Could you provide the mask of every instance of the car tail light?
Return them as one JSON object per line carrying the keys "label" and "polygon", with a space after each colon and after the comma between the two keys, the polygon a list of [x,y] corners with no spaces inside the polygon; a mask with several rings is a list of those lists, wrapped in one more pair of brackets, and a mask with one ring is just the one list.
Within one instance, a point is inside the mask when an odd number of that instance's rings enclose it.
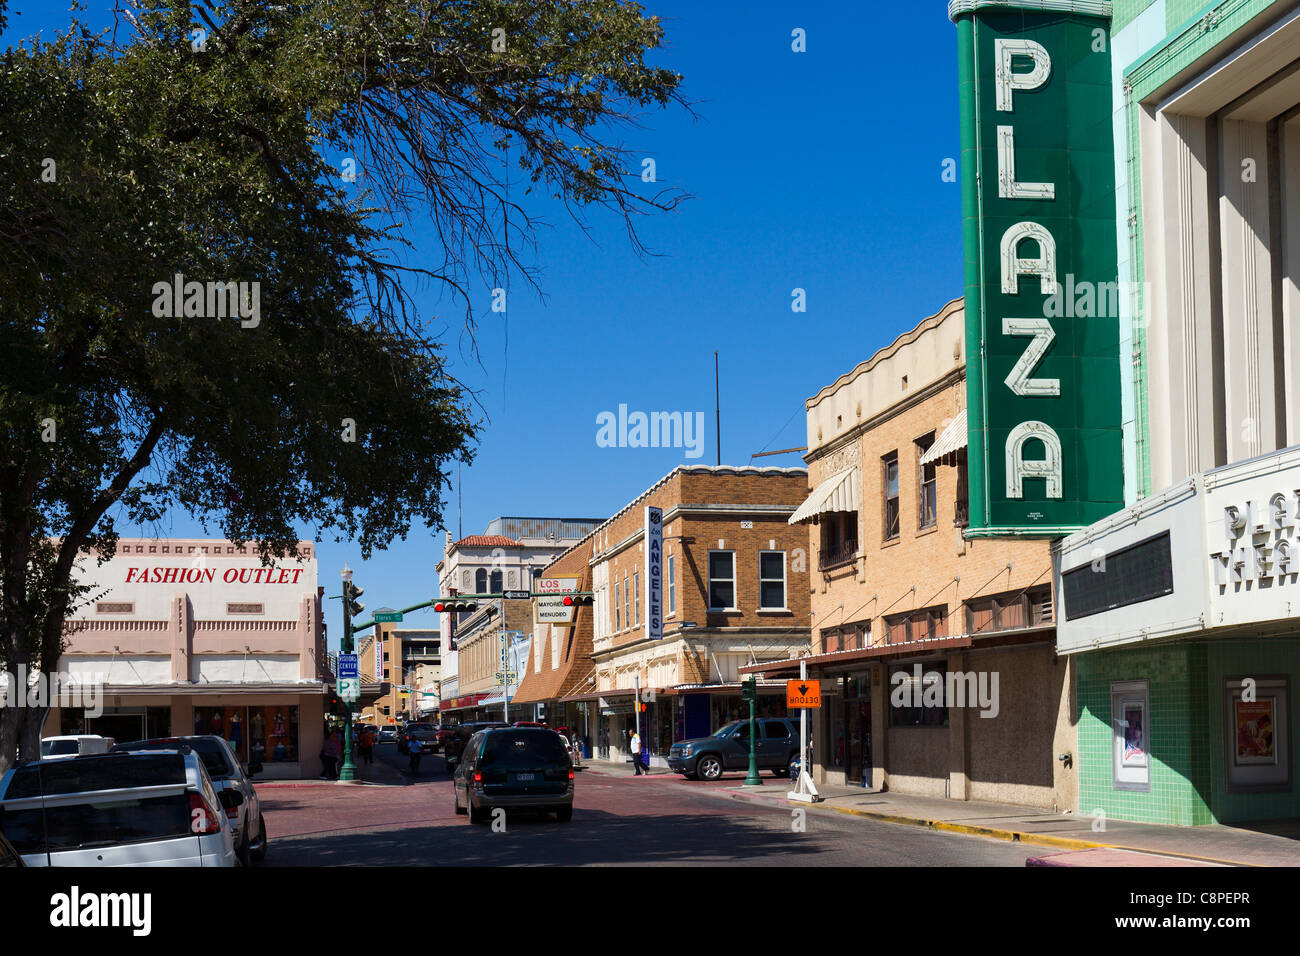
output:
{"label": "car tail light", "polygon": [[189,793],[191,816],[191,831],[197,835],[208,835],[219,833],[221,829],[219,818],[216,813],[198,793]]}
{"label": "car tail light", "polygon": [[575,779],[575,773],[571,768],[568,772],[568,779],[571,781]]}
{"label": "car tail light", "polygon": [[473,778],[475,783],[482,783],[482,773],[476,770]]}

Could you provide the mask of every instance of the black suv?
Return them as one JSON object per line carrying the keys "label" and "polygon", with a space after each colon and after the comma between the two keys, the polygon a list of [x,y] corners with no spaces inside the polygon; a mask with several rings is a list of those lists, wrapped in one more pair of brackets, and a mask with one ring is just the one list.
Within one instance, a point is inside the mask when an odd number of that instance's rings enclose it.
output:
{"label": "black suv", "polygon": [[479,731],[470,738],[453,776],[453,795],[456,814],[468,814],[472,823],[486,823],[494,809],[554,812],[561,823],[570,821],[573,813],[574,773],[568,750],[559,735],[550,729],[537,727],[504,727]]}
{"label": "black suv", "polygon": [[[743,720],[728,723],[709,737],[675,742],[670,749],[667,762],[670,769],[690,779],[718,780],[725,771],[744,771],[748,769],[750,749],[750,721]],[[768,717],[755,720],[760,733],[755,742],[755,753],[758,769],[771,769],[777,777],[789,776],[799,757],[799,729],[789,719]]]}

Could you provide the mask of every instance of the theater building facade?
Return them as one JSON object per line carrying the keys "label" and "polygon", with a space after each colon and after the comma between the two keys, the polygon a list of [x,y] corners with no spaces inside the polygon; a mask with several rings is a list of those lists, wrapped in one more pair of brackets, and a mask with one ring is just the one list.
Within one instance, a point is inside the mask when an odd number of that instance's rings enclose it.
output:
{"label": "theater building facade", "polygon": [[102,714],[88,713],[85,708],[57,707],[50,711],[43,734],[98,733],[122,741],[169,735],[215,734],[229,740],[243,759],[263,762],[262,778],[313,778],[319,775],[326,693],[325,638],[314,543],[299,542],[299,557],[264,565],[254,546],[209,539],[122,539],[114,557],[101,565],[89,555],[78,564],[79,580],[95,585],[90,602],[70,616],[60,670],[72,680],[101,686]]}

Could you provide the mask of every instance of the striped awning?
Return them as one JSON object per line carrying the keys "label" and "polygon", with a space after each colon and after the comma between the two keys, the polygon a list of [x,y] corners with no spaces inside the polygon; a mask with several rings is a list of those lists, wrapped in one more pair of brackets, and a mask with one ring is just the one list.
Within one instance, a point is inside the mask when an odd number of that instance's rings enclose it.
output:
{"label": "striped awning", "polygon": [[789,519],[789,524],[796,524],[807,520],[815,515],[831,512],[850,512],[858,510],[858,488],[861,483],[859,467],[853,467],[829,477],[820,483]]}
{"label": "striped awning", "polygon": [[967,413],[964,408],[954,418],[919,461],[923,465],[931,463],[966,448],[968,439],[967,426]]}

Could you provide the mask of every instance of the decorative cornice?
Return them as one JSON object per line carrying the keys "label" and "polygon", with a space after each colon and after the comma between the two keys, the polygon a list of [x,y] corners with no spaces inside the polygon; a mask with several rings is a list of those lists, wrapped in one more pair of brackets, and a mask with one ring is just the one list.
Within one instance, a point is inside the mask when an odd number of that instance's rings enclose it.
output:
{"label": "decorative cornice", "polygon": [[973,13],[984,8],[1014,9],[1045,12],[1072,13],[1109,18],[1112,16],[1112,4],[1107,0],[950,0],[948,11],[949,18],[954,21],[960,16]]}

